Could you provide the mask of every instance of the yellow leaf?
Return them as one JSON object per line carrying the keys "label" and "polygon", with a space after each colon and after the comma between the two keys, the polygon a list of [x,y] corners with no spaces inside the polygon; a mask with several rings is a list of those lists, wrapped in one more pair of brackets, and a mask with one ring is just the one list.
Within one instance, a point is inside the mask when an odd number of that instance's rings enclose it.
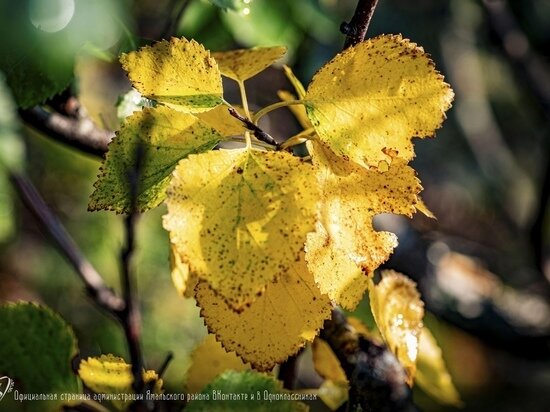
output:
{"label": "yellow leaf", "polygon": [[306,260],[322,292],[328,294],[333,301],[347,309],[353,310],[362,298],[368,286],[367,279],[380,264],[387,260],[397,243],[396,236],[392,233],[375,231],[372,225],[372,219],[376,214],[387,213],[410,215],[414,212],[418,193],[421,187],[413,169],[406,165],[402,159],[396,159],[385,173],[376,169],[368,170],[338,156],[321,142],[308,141],[308,148],[317,171],[317,177],[321,192],[319,211],[319,220],[316,225],[316,231],[308,235],[306,245]]}
{"label": "yellow leaf", "polygon": [[264,294],[241,313],[236,313],[205,282],[198,283],[196,290],[196,297],[201,313],[210,332],[214,333],[227,350],[234,351],[244,360],[260,371],[267,371],[297,352],[301,347],[315,338],[326,319],[330,318],[332,305],[327,296],[320,293],[314,282],[312,275],[308,272],[303,257],[280,276],[278,281],[269,284]]}
{"label": "yellow leaf", "polygon": [[408,160],[414,157],[411,136],[423,137],[432,136],[445,117],[444,112],[450,107],[453,96],[453,92],[434,67],[433,63],[419,46],[397,35],[384,35],[358,44],[345,50],[320,69],[309,85],[305,99],[308,115],[321,138],[339,155],[346,156],[360,165],[377,167],[381,160],[390,163],[394,156]]}
{"label": "yellow leaf", "polygon": [[370,280],[369,295],[372,313],[382,337],[388,346],[404,367],[408,378],[408,384],[411,385],[415,375],[420,333],[423,326],[422,321],[424,314],[424,305],[414,282],[405,276],[394,271],[387,270],[382,272],[382,280],[376,285]]}
{"label": "yellow leaf", "polygon": [[[222,135],[225,137],[232,136],[242,136],[247,129],[243,125],[243,123],[229,114],[228,106],[222,105],[209,111],[196,114],[197,117],[207,124],[218,131]],[[242,112],[239,106],[233,106],[238,110]]]}
{"label": "yellow leaf", "polygon": [[[79,367],[78,374],[86,386],[96,393],[103,394],[134,394],[132,386],[133,378],[131,371],[131,365],[126,363],[122,358],[109,354],[96,357],[91,357],[81,362]],[[143,377],[145,384],[150,384],[154,382],[153,389],[153,393],[162,393],[162,389],[163,381],[160,379],[155,371],[150,370],[148,371],[143,371]],[[113,400],[112,403],[118,410],[126,410],[133,401]]]}
{"label": "yellow leaf", "polygon": [[189,298],[194,297],[194,288],[198,282],[198,278],[190,273],[189,266],[188,264],[182,261],[181,256],[177,252],[175,247],[172,243],[170,246],[170,264],[172,281],[178,293],[184,297]]}
{"label": "yellow leaf", "polygon": [[283,45],[276,47],[257,47],[249,49],[244,49],[222,52],[215,52],[211,54],[216,60],[223,75],[239,82],[244,81],[254,76],[268,67],[283,56],[287,50]]}
{"label": "yellow leaf", "polygon": [[346,375],[339,362],[336,356],[326,341],[319,338],[317,338],[313,341],[312,348],[312,352],[313,364],[316,372],[322,377],[327,380],[330,380],[334,382],[342,382],[347,384],[348,381]]}
{"label": "yellow leaf", "polygon": [[221,150],[190,157],[179,163],[174,173],[167,195],[168,214],[164,217],[164,227],[170,231],[170,238],[185,263],[189,264],[191,273],[206,281],[236,310],[241,310],[263,292],[267,284],[275,280],[289,269],[303,247],[307,233],[313,229],[315,205],[318,195],[317,186],[310,183],[315,181],[313,166],[286,152],[267,152],[244,149],[225,151]]}
{"label": "yellow leaf", "polygon": [[335,411],[339,409],[344,403],[348,401],[349,397],[349,388],[346,382],[336,382],[329,380],[325,380],[321,385],[317,391],[319,397],[327,406],[330,410]]}
{"label": "yellow leaf", "polygon": [[[304,129],[308,129],[313,127],[307,115],[305,107],[302,105],[289,105],[288,108],[296,118],[302,127]],[[288,101],[295,100],[295,96],[291,93],[281,89],[278,93],[278,97],[283,101]]]}
{"label": "yellow leaf", "polygon": [[227,352],[217,340],[213,334],[209,334],[193,352],[191,356],[192,360],[191,366],[187,372],[186,387],[188,393],[200,393],[204,387],[219,375],[227,370],[241,371],[250,370],[249,366],[243,363],[241,359],[233,352]]}
{"label": "yellow leaf", "polygon": [[140,50],[122,55],[120,59],[122,66],[128,73],[129,78],[135,88],[145,97],[156,100],[176,109],[192,113],[209,110],[222,103],[222,84],[220,72],[216,62],[202,45],[194,41],[183,38],[172,38],[168,41],[163,40],[151,46],[144,46]]}
{"label": "yellow leaf", "polygon": [[460,396],[452,381],[451,377],[447,370],[443,359],[441,350],[431,332],[425,326],[420,334],[419,351],[417,361],[417,370],[415,378],[415,383],[424,391],[432,397],[443,404],[459,407],[462,403]]}
{"label": "yellow leaf", "polygon": [[432,219],[436,219],[435,215],[433,213],[427,206],[423,200],[423,199],[419,197],[418,200],[418,202],[416,206],[417,210],[424,214],[425,216],[430,218]]}

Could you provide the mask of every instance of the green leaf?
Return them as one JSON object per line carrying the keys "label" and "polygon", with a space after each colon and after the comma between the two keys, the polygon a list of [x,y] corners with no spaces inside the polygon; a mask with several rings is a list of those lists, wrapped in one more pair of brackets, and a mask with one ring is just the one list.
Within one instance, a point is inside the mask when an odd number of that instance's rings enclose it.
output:
{"label": "green leaf", "polygon": [[[32,303],[10,303],[0,307],[0,376],[6,376],[15,382],[15,389],[20,393],[43,393],[47,394],[74,393],[81,393],[81,388],[78,380],[71,369],[71,362],[77,353],[77,345],[75,336],[70,326],[60,317],[49,309]],[[28,402],[24,404],[26,411],[58,411],[64,402],[60,401],[59,396],[57,401],[44,401]],[[13,398],[13,394],[6,394],[1,404],[4,408]],[[10,410],[19,410],[17,407]]]}
{"label": "green leaf", "polygon": [[[282,383],[266,375],[250,371],[239,372],[229,371],[222,374],[211,383],[205,387],[201,394],[208,395],[209,400],[194,400],[187,405],[186,411],[191,412],[207,412],[214,411],[239,412],[243,411],[252,412],[269,412],[275,410],[279,412],[301,412],[309,410],[306,405],[298,401],[290,400],[290,393],[282,388]],[[239,394],[243,399],[245,394],[248,400],[214,400],[212,395],[219,393],[227,396]]]}
{"label": "green leaf", "polygon": [[144,211],[159,205],[165,199],[165,190],[170,181],[172,172],[180,160],[193,153],[200,153],[211,149],[223,138],[217,131],[193,115],[180,112],[164,106],[159,106],[151,109],[147,108],[128,117],[110,145],[89,203],[89,210],[112,210],[120,213],[129,212],[131,207],[129,174],[135,169],[139,146],[142,151],[139,174],[137,207],[139,211]]}
{"label": "green leaf", "polygon": [[6,172],[6,168],[12,171],[18,170],[23,163],[24,149],[23,143],[17,134],[19,125],[16,120],[15,112],[16,108],[13,100],[4,82],[2,74],[0,72],[0,241],[4,240],[13,234],[15,226],[14,221],[14,211],[11,193],[11,186],[8,176]]}
{"label": "green leaf", "polygon": [[189,264],[191,272],[207,282],[236,310],[241,310],[260,295],[268,284],[287,271],[303,247],[307,233],[313,229],[315,208],[318,192],[312,166],[286,152],[268,152],[244,149],[214,151],[190,157],[180,163],[174,172],[167,198],[168,212],[164,219],[164,227],[170,231],[170,238],[184,262]]}
{"label": "green leaf", "polygon": [[126,53],[121,56],[120,60],[134,87],[145,97],[156,100],[181,111],[195,113],[209,110],[222,103],[222,82],[220,72],[216,62],[202,45],[193,40],[171,38],[170,41],[163,40],[151,46],[146,46],[135,52]]}
{"label": "green leaf", "polygon": [[366,167],[378,167],[380,162],[390,163],[395,156],[410,161],[414,156],[411,138],[432,136],[445,118],[445,112],[451,105],[453,93],[422,48],[400,36],[391,35],[374,38],[347,49],[321,68],[310,83],[305,97],[308,116],[322,140],[337,154]]}
{"label": "green leaf", "polygon": [[[97,357],[91,357],[81,362],[79,366],[78,374],[86,386],[95,392],[101,394],[131,394],[135,393],[132,387],[133,379],[131,369],[131,365],[126,363],[122,358],[110,354]],[[143,379],[144,383],[151,386],[153,393],[162,393],[163,380],[159,378],[157,373],[153,370],[143,371]],[[117,410],[126,410],[132,402],[130,398],[129,400],[115,400],[111,401]]]}
{"label": "green leaf", "polygon": [[224,10],[231,9],[229,10],[237,11],[241,11],[245,8],[246,8],[249,3],[250,5],[250,1],[240,0],[209,0],[212,4]]}

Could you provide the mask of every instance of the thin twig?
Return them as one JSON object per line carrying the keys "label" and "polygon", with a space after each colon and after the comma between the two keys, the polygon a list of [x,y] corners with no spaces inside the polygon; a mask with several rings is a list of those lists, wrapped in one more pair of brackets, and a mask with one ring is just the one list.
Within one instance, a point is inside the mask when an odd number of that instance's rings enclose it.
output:
{"label": "thin twig", "polygon": [[296,380],[296,376],[297,362],[299,355],[299,353],[289,357],[285,362],[284,362],[279,366],[278,379],[283,382],[283,387],[290,390],[295,389]]}
{"label": "thin twig", "polygon": [[343,22],[340,29],[346,36],[344,47],[346,49],[359,43],[365,39],[368,28],[378,2],[378,0],[359,0],[353,16],[349,23]]}
{"label": "thin twig", "polygon": [[121,252],[121,260],[122,288],[124,301],[126,306],[121,318],[128,346],[131,362],[131,368],[133,376],[133,388],[136,394],[142,393],[144,388],[144,384],[142,372],[143,368],[143,360],[140,343],[141,323],[139,308],[136,301],[135,285],[133,279],[133,273],[132,260],[135,249],[135,226],[139,215],[137,211],[137,201],[139,186],[139,177],[144,155],[144,149],[142,145],[138,145],[136,152],[136,162],[134,167],[128,171],[128,178],[130,185],[130,190],[131,212],[125,217],[125,244]]}
{"label": "thin twig", "polygon": [[271,145],[276,147],[278,150],[279,145],[272,136],[271,136],[256,125],[250,120],[238,113],[234,108],[230,107],[228,110],[231,115],[241,121],[245,126],[248,130],[252,131],[255,137],[264,142]]}
{"label": "thin twig", "polygon": [[114,135],[113,132],[98,128],[89,117],[75,118],[53,112],[49,112],[41,107],[37,106],[27,110],[20,110],[19,114],[22,120],[28,125],[37,130],[58,141],[84,152],[97,156],[102,157],[107,150],[108,144]]}
{"label": "thin twig", "polygon": [[169,352],[166,357],[162,364],[158,369],[158,374],[159,378],[163,377],[168,367],[172,360],[173,360],[174,356],[173,352]]}
{"label": "thin twig", "polygon": [[73,267],[85,285],[87,292],[96,304],[104,309],[111,314],[116,316],[123,311],[125,306],[124,301],[117,296],[111,288],[107,287],[101,276],[92,265],[84,256],[59,220],[49,208],[32,183],[29,179],[21,174],[11,173],[10,179],[25,206],[29,209],[41,225],[44,230],[48,233],[61,253],[69,262]]}
{"label": "thin twig", "polygon": [[340,310],[333,310],[332,319],[326,322],[320,337],[328,343],[336,355],[350,383],[349,399],[347,410],[407,412],[418,411],[412,401],[411,389],[406,384],[406,374],[400,363],[388,349],[359,335],[347,322],[345,315]]}

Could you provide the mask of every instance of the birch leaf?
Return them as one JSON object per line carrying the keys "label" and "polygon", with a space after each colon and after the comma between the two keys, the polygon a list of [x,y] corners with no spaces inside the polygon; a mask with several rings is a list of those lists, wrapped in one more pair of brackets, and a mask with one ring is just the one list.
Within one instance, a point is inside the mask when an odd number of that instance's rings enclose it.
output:
{"label": "birch leaf", "polygon": [[307,146],[317,171],[318,183],[321,191],[318,221],[315,232],[308,235],[306,245],[306,260],[322,293],[328,294],[331,299],[348,310],[353,310],[362,298],[368,286],[368,277],[382,263],[387,260],[397,243],[396,236],[392,233],[375,231],[371,222],[375,215],[382,213],[393,213],[411,216],[414,212],[418,193],[421,187],[413,169],[406,165],[403,160],[398,159],[391,164],[386,172],[376,169],[368,170],[338,156],[321,142],[309,141]]}
{"label": "birch leaf", "polygon": [[245,361],[250,363],[257,370],[268,371],[294,354],[303,346],[314,339],[326,319],[330,318],[332,305],[327,296],[321,294],[316,286],[312,276],[308,271],[302,256],[300,260],[292,265],[278,280],[268,285],[264,294],[241,313],[237,313],[205,282],[198,283],[196,290],[196,297],[201,313],[210,332],[215,334],[227,350],[234,351]]}
{"label": "birch leaf", "polygon": [[[131,369],[131,365],[126,363],[122,358],[110,354],[97,357],[91,357],[82,361],[79,367],[78,374],[86,386],[97,393],[106,394],[134,394],[132,386],[133,380]],[[152,386],[152,392],[161,394],[163,382],[154,370],[143,371],[143,379],[145,383]],[[113,400],[112,403],[118,410],[126,410],[132,402],[121,400]]]}
{"label": "birch leaf", "polygon": [[264,70],[282,57],[287,51],[286,47],[279,46],[277,47],[257,47],[249,49],[242,49],[230,51],[211,53],[218,64],[221,74],[238,82],[244,81],[254,76]]}
{"label": "birch leaf", "polygon": [[168,213],[164,219],[164,226],[170,233],[170,238],[185,263],[189,264],[191,273],[206,281],[236,310],[241,310],[263,292],[267,284],[275,280],[289,269],[303,247],[307,233],[313,229],[315,204],[318,196],[317,186],[310,184],[315,178],[312,166],[286,152],[267,152],[244,149],[226,151],[221,150],[190,157],[180,163],[174,172],[167,197]]}
{"label": "birch leaf", "polygon": [[228,370],[239,371],[249,370],[250,366],[246,365],[234,352],[228,352],[222,347],[221,343],[216,340],[215,335],[208,334],[205,338],[193,352],[191,356],[192,362],[190,369],[187,371],[186,388],[189,393],[198,393],[217,376]]}
{"label": "birch leaf", "polygon": [[135,170],[139,146],[141,149],[141,164],[139,172],[137,207],[141,212],[157,206],[164,200],[166,188],[170,180],[170,176],[179,161],[191,154],[210,150],[222,139],[222,135],[193,115],[184,113],[161,106],[151,109],[147,108],[128,117],[109,146],[109,150],[101,167],[99,176],[94,185],[95,189],[90,198],[89,210],[112,210],[121,213],[130,211],[131,206],[129,173]]}
{"label": "birch leaf", "polygon": [[453,93],[422,48],[398,35],[384,35],[360,43],[339,54],[317,72],[309,86],[305,97],[308,116],[322,139],[339,155],[347,157],[360,165],[377,167],[380,161],[390,162],[395,156],[409,161],[414,155],[411,140],[412,136],[425,137],[433,136],[445,117],[444,113],[451,105]]}
{"label": "birch leaf", "polygon": [[442,404],[460,407],[462,403],[460,396],[452,381],[452,379],[446,367],[443,359],[442,352],[431,332],[424,326],[420,335],[419,350],[417,361],[417,371],[415,377],[415,382],[422,390]]}
{"label": "birch leaf", "polygon": [[404,275],[390,270],[382,271],[382,280],[376,285],[370,280],[369,293],[371,308],[375,321],[383,339],[404,367],[408,377],[408,384],[412,386],[412,381],[415,376],[420,334],[423,326],[422,321],[424,314],[424,305],[416,288],[416,284]]}
{"label": "birch leaf", "polygon": [[209,110],[222,103],[222,84],[220,72],[216,62],[202,45],[193,40],[188,40],[184,38],[172,38],[168,41],[163,40],[151,46],[144,46],[140,50],[121,55],[120,61],[134,87],[145,97],[155,100],[182,111],[195,113]]}

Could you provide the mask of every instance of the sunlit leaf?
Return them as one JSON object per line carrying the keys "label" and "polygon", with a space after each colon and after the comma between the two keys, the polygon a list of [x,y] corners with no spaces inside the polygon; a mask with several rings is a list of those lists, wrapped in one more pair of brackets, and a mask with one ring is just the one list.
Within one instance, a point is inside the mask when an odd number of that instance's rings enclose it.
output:
{"label": "sunlit leaf", "polygon": [[364,294],[368,286],[367,278],[382,263],[387,260],[397,243],[396,236],[392,233],[375,231],[372,225],[372,220],[375,215],[382,213],[393,213],[411,216],[415,209],[417,195],[421,187],[413,169],[406,165],[402,159],[396,159],[385,172],[377,169],[368,170],[338,156],[321,142],[308,141],[308,147],[317,171],[317,177],[321,192],[319,212],[319,220],[316,225],[316,231],[308,235],[306,246],[306,260],[322,292],[328,294],[332,300],[347,309],[353,310]]}
{"label": "sunlit leaf", "polygon": [[422,321],[424,314],[424,305],[414,282],[402,274],[387,270],[382,272],[382,280],[377,284],[370,282],[369,295],[372,312],[378,328],[385,342],[404,367],[407,373],[409,386],[411,385],[415,375],[418,352],[420,334],[423,326]]}
{"label": "sunlit leaf", "polygon": [[196,290],[196,298],[209,331],[215,334],[227,350],[234,351],[244,360],[251,363],[254,368],[264,371],[270,370],[296,352],[306,343],[313,340],[326,319],[330,317],[332,306],[327,296],[320,293],[310,273],[308,272],[304,260],[300,259],[281,275],[278,281],[269,284],[264,294],[253,302],[251,306],[240,313],[235,312],[205,282],[199,283]]}
{"label": "sunlit leaf", "polygon": [[222,103],[222,85],[220,73],[216,62],[205,48],[197,42],[183,38],[173,38],[168,41],[163,40],[151,46],[146,46],[137,51],[122,55],[120,60],[134,87],[145,97],[156,100],[179,110],[190,112],[199,112],[209,110]]}
{"label": "sunlit leaf", "polygon": [[246,365],[234,352],[228,352],[222,347],[221,343],[216,340],[215,335],[209,334],[205,338],[193,352],[191,356],[192,362],[191,366],[187,372],[186,381],[186,388],[189,393],[198,393],[209,383],[219,375],[227,370],[242,371],[250,369],[250,366]]}
{"label": "sunlit leaf", "polygon": [[344,371],[341,366],[336,356],[326,341],[319,338],[317,338],[313,341],[312,348],[312,355],[314,367],[317,373],[324,378],[336,382],[346,382],[348,381]]}
{"label": "sunlit leaf", "polygon": [[445,117],[444,113],[450,106],[453,97],[453,93],[422,48],[398,35],[384,35],[360,43],[345,50],[320,69],[309,85],[306,96],[308,116],[322,139],[339,155],[344,156],[363,166],[378,166],[381,160],[390,163],[395,156],[409,161],[414,156],[411,137],[416,136],[423,137],[432,136]]}
{"label": "sunlit leaf", "polygon": [[171,174],[179,161],[192,153],[200,153],[211,149],[223,138],[218,132],[193,115],[180,112],[163,106],[150,109],[148,108],[129,116],[111,143],[90,199],[89,210],[105,209],[120,212],[128,212],[131,207],[131,174],[135,173],[139,151],[140,166],[137,172],[139,176],[138,185],[137,207],[140,212],[157,206],[165,199],[165,190],[169,183]]}
{"label": "sunlit leaf", "polygon": [[344,403],[348,401],[349,397],[349,388],[347,382],[335,382],[331,380],[324,380],[317,392],[320,398],[330,410],[335,411],[339,409]]}
{"label": "sunlit leaf", "polygon": [[30,303],[0,305],[0,376],[6,376],[16,383],[12,393],[6,393],[0,404],[0,410],[20,410],[21,404],[12,398],[15,390],[21,393],[45,393],[57,395],[57,400],[25,403],[25,411],[36,412],[60,411],[61,406],[68,403],[61,400],[59,394],[64,393],[81,393],[81,387],[71,368],[71,361],[77,354],[77,347],[76,338],[70,326],[60,317],[49,309]]}
{"label": "sunlit leaf", "polygon": [[[131,369],[131,365],[126,363],[122,358],[110,354],[97,357],[91,357],[82,361],[79,367],[78,374],[86,386],[97,393],[104,394],[131,394],[135,393],[132,387],[133,379]],[[161,394],[163,382],[158,376],[155,371],[150,370],[148,371],[143,371],[143,379],[145,384],[153,386],[152,392]],[[131,400],[112,400],[112,404],[119,410],[126,410],[132,402]]]}
{"label": "sunlit leaf", "polygon": [[[307,406],[299,401],[289,400],[289,392],[284,389],[281,383],[270,376],[251,371],[236,372],[229,370],[216,379],[203,390],[201,394],[208,395],[209,400],[194,400],[185,407],[186,412],[209,412],[213,411],[228,412],[270,412],[274,410],[281,412],[304,412],[308,410]],[[229,395],[224,399],[213,399],[214,392]],[[239,399],[231,399],[230,394],[239,395]],[[283,399],[283,395],[287,395],[288,399]],[[244,393],[248,396],[245,400]]]}
{"label": "sunlit leaf", "polygon": [[164,220],[164,227],[170,231],[170,239],[193,274],[204,280],[237,310],[241,310],[263,292],[267,284],[275,280],[289,269],[303,247],[307,232],[313,229],[315,204],[318,196],[317,187],[311,183],[315,179],[312,166],[286,152],[266,152],[244,149],[226,151],[221,150],[190,157],[179,163],[173,175],[167,198],[168,212]]}
{"label": "sunlit leaf", "polygon": [[218,64],[220,72],[225,76],[237,81],[244,81],[256,75],[271,65],[282,57],[286,52],[286,47],[281,46],[275,47],[259,47],[212,53],[212,57],[214,57]]}
{"label": "sunlit leaf", "polygon": [[420,334],[419,349],[417,360],[417,369],[415,377],[415,382],[422,390],[441,403],[446,405],[457,406],[461,406],[462,402],[459,394],[453,383],[450,375],[447,370],[443,359],[441,350],[431,332],[424,326]]}

